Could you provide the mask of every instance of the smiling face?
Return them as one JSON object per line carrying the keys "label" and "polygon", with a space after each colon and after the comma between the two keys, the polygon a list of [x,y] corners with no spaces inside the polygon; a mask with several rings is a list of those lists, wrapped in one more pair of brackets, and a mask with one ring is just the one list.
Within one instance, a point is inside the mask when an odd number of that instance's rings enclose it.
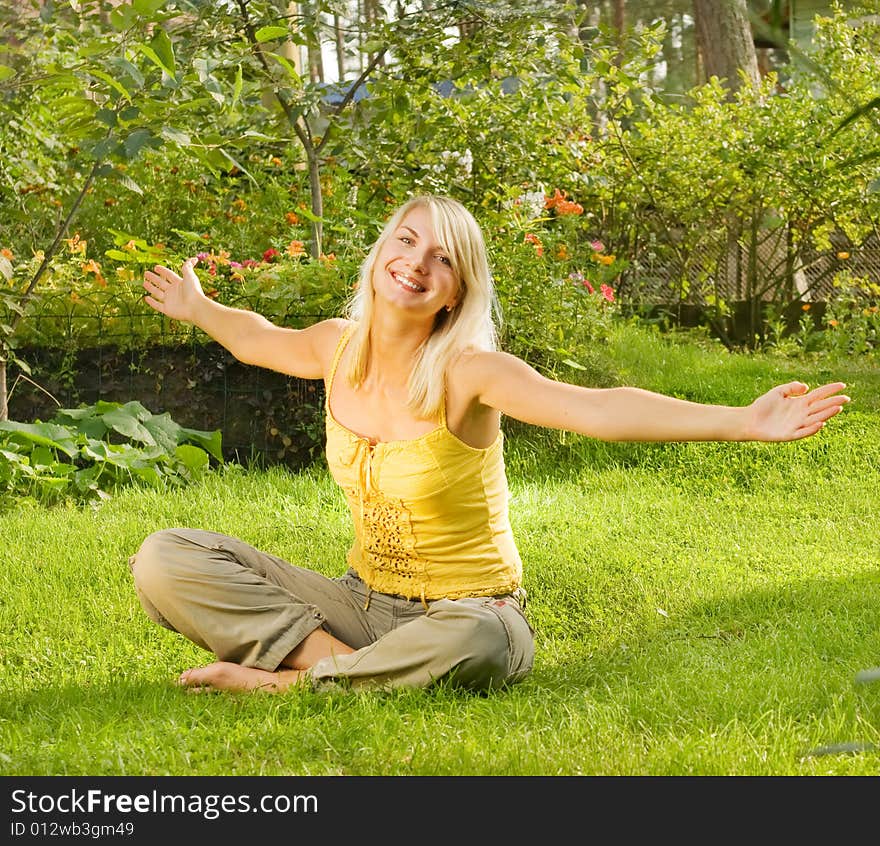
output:
{"label": "smiling face", "polygon": [[439,243],[435,234],[431,210],[425,206],[414,206],[404,217],[379,250],[373,269],[373,286],[377,299],[415,315],[434,316],[439,312],[455,306],[460,298],[460,280],[452,265],[450,255]]}

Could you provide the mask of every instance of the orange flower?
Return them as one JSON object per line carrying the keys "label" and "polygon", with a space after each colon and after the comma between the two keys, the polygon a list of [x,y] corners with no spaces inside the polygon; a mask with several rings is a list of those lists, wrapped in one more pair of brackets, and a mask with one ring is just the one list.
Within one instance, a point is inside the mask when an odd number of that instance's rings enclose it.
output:
{"label": "orange flower", "polygon": [[294,212],[290,211],[285,213],[285,219],[287,223],[291,225],[295,225],[299,223],[299,218]]}
{"label": "orange flower", "polygon": [[69,250],[73,255],[80,254],[85,255],[87,245],[87,241],[81,239],[79,233],[76,233],[73,238],[65,239]]}
{"label": "orange flower", "polygon": [[326,254],[322,253],[319,259],[327,263],[333,263],[336,259],[335,253]]}
{"label": "orange flower", "polygon": [[526,233],[524,237],[524,242],[534,245],[536,253],[539,257],[543,256],[543,245],[538,236],[532,233]]}
{"label": "orange flower", "polygon": [[245,201],[239,198],[237,198],[233,201],[232,205],[240,210],[244,210],[248,207]]}
{"label": "orange flower", "polygon": [[560,243],[557,247],[556,255],[557,259],[564,260],[568,259],[569,255],[567,247],[564,243]]}
{"label": "orange flower", "polygon": [[805,312],[809,311],[811,307],[811,303],[806,303],[801,306],[801,307],[804,312]]}
{"label": "orange flower", "polygon": [[828,321],[830,327],[837,327],[839,324],[838,320],[832,319]]}
{"label": "orange flower", "polygon": [[11,261],[15,258],[11,250],[7,248],[2,248],[4,249],[0,249],[0,255],[7,259]]}
{"label": "orange flower", "polygon": [[82,264],[81,268],[85,273],[94,273],[96,283],[105,288],[107,284],[101,272],[101,266],[93,259]]}
{"label": "orange flower", "polygon": [[850,257],[850,253],[845,251],[841,251],[837,253],[837,258],[840,260],[845,260],[849,258]]}
{"label": "orange flower", "polygon": [[556,188],[553,195],[545,198],[545,207],[548,209],[554,209],[559,216],[570,215],[580,215],[584,211],[582,205],[566,199],[567,194]]}
{"label": "orange flower", "polygon": [[298,240],[292,240],[288,245],[286,249],[287,254],[293,257],[300,257],[306,255],[303,242]]}
{"label": "orange flower", "polygon": [[282,164],[282,160],[278,157],[272,157],[271,162],[274,166],[280,167]]}

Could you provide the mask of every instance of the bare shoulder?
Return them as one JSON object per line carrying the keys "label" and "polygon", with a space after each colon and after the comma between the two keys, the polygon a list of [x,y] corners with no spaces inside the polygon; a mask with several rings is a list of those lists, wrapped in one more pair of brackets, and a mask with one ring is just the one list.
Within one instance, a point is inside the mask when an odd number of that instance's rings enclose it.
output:
{"label": "bare shoulder", "polygon": [[492,386],[505,381],[510,377],[521,377],[525,374],[534,372],[530,366],[516,356],[505,352],[468,348],[459,353],[449,367],[449,381],[454,384],[459,392],[478,401],[483,401]]}
{"label": "bare shoulder", "polygon": [[328,370],[338,344],[344,332],[350,327],[354,325],[353,321],[342,318],[330,318],[312,325],[307,330],[310,336],[310,340],[316,357],[320,360],[324,371]]}

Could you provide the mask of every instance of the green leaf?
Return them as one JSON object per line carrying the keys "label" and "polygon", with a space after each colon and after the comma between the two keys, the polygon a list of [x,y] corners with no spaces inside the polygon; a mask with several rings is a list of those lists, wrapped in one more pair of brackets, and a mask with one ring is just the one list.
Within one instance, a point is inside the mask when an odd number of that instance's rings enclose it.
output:
{"label": "green leaf", "polygon": [[158,29],[151,42],[151,47],[155,54],[161,62],[163,67],[172,78],[175,76],[175,60],[172,42],[164,29]]}
{"label": "green leaf", "polygon": [[0,82],[10,78],[16,75],[16,70],[13,68],[6,65],[0,65]]}
{"label": "green leaf", "polygon": [[224,461],[222,450],[222,434],[220,430],[210,431],[204,431],[191,429],[182,427],[180,440],[191,441],[201,446],[209,453],[221,463]]}
{"label": "green leaf", "polygon": [[199,478],[208,469],[210,460],[207,452],[199,447],[186,444],[177,447],[175,451],[176,456],[187,468],[195,479]]}
{"label": "green leaf", "polygon": [[143,196],[144,192],[137,183],[126,174],[117,172],[116,179],[122,185],[129,190],[138,195]]}
{"label": "green leaf", "polygon": [[158,468],[148,465],[133,465],[128,468],[133,475],[145,481],[152,487],[159,487],[161,484],[161,476]]}
{"label": "green leaf", "polygon": [[232,102],[230,105],[230,109],[234,109],[237,104],[241,94],[243,86],[243,73],[241,64],[239,64],[236,69],[236,74],[233,91],[233,97]]}
{"label": "green leaf", "polygon": [[99,121],[110,127],[116,126],[117,122],[117,114],[115,110],[103,108],[96,111],[94,117]]}
{"label": "green leaf", "polygon": [[160,69],[171,76],[173,76],[165,66],[162,60],[152,47],[147,45],[139,45],[138,49],[155,65]]}
{"label": "green leaf", "polygon": [[[107,59],[107,65],[114,70],[116,77],[127,76],[137,89],[143,88],[145,81],[143,74],[137,66],[123,57],[118,56]],[[120,116],[124,120],[132,120],[132,117],[125,117],[123,112]],[[124,112],[130,112],[133,108],[137,114],[136,107],[129,107]]]}
{"label": "green leaf", "polygon": [[188,147],[191,143],[191,137],[184,131],[168,126],[163,126],[159,134],[168,141],[182,147]]}
{"label": "green leaf", "polygon": [[111,429],[131,439],[155,447],[156,442],[152,435],[132,413],[123,407],[102,415],[103,422]]}
{"label": "green leaf", "polygon": [[65,427],[49,423],[36,423],[30,424],[6,420],[8,421],[0,421],[0,432],[8,432],[15,437],[34,444],[48,446],[59,450],[70,457],[74,457],[78,451],[74,441],[73,433]]}
{"label": "green leaf", "polygon": [[156,443],[160,446],[170,455],[174,453],[175,449],[182,439],[183,428],[173,420],[167,411],[162,414],[153,416],[143,424],[153,437]]}
{"label": "green leaf", "polygon": [[255,37],[259,43],[263,43],[272,40],[287,38],[288,34],[288,28],[279,26],[266,26],[256,30]]}
{"label": "green leaf", "polygon": [[12,279],[13,273],[13,267],[10,261],[4,256],[0,256],[0,274],[8,281]]}
{"label": "green leaf", "polygon": [[151,17],[165,5],[168,0],[133,0],[132,5],[135,10],[142,15]]}
{"label": "green leaf", "polygon": [[108,74],[102,71],[93,69],[89,71],[90,75],[105,82],[109,85],[124,97],[128,99],[130,95],[128,90],[123,87],[120,82]]}
{"label": "green leaf", "polygon": [[137,18],[137,12],[131,5],[123,4],[115,8],[110,14],[110,21],[112,26],[116,29],[120,31],[127,29],[132,25]]}
{"label": "green leaf", "polygon": [[55,454],[53,450],[46,446],[42,445],[36,445],[31,452],[30,459],[31,466],[35,468],[41,467],[50,468],[56,464]]}
{"label": "green leaf", "polygon": [[566,359],[561,362],[575,369],[583,371],[587,370],[587,368],[577,362],[570,359]]}
{"label": "green leaf", "polygon": [[145,146],[155,146],[152,131],[146,128],[138,128],[127,135],[123,143],[124,145],[126,157],[131,160],[136,158],[141,149]]}

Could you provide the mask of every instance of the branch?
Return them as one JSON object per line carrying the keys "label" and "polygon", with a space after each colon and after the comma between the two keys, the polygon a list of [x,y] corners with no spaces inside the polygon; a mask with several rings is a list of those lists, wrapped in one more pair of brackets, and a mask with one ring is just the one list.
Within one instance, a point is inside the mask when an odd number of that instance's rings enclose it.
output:
{"label": "branch", "polygon": [[[66,217],[60,225],[53,242],[49,249],[45,254],[39,267],[26,289],[21,301],[22,308],[32,298],[34,289],[57,251],[61,241],[95,179],[99,168],[104,163],[98,159],[94,164],[83,186]],[[11,324],[10,335],[14,333],[21,322],[24,315],[22,311],[17,313]]]}

